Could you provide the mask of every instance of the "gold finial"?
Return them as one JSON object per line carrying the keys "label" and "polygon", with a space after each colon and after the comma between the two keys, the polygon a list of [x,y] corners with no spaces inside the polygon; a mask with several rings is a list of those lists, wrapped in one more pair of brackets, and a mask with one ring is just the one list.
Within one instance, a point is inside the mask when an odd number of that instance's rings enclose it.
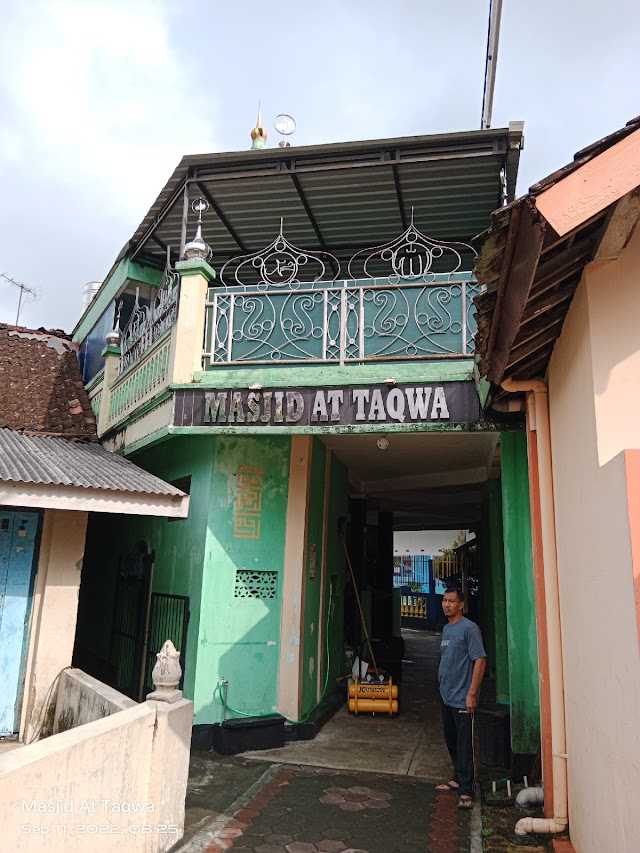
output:
{"label": "gold finial", "polygon": [[261,149],[265,147],[267,138],[267,132],[262,125],[260,104],[259,102],[258,110],[257,123],[255,128],[251,132],[252,145],[251,146],[252,149]]}

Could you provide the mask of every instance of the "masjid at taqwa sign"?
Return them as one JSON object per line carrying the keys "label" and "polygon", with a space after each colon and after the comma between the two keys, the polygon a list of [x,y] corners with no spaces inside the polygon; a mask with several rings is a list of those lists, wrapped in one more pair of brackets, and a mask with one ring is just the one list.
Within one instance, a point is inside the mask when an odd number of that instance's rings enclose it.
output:
{"label": "masjid at taqwa sign", "polygon": [[478,395],[474,382],[450,382],[437,385],[397,385],[270,389],[259,388],[210,390],[176,390],[173,423],[177,426],[221,427],[290,426],[326,426],[380,424],[460,423],[477,422],[480,416]]}

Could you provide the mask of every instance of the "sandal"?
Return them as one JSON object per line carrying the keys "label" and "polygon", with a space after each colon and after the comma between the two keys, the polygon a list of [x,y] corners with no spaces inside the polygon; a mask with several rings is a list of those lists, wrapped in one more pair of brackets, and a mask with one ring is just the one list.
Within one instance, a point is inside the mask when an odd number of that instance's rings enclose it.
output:
{"label": "sandal", "polygon": [[459,789],[459,785],[454,783],[453,781],[448,781],[450,782],[445,782],[440,784],[436,786],[435,790],[441,792],[455,792]]}
{"label": "sandal", "polygon": [[461,795],[458,800],[458,804],[457,805],[458,809],[467,810],[471,810],[473,807],[473,800],[471,796],[467,795]]}

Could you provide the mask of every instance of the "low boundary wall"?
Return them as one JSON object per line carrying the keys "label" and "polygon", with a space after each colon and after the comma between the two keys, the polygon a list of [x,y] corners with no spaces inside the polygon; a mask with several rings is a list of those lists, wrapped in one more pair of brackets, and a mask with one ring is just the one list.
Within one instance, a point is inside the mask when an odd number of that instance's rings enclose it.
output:
{"label": "low boundary wall", "polygon": [[109,716],[117,712],[139,706],[135,701],[77,668],[68,668],[61,673],[57,693],[53,724],[53,734],[57,734],[87,723]]}
{"label": "low boundary wall", "polygon": [[[182,698],[175,702],[148,701],[119,710],[125,697],[77,670],[69,670],[59,688],[55,716],[60,727],[74,719],[76,726],[0,757],[0,825],[2,829],[2,848],[14,851],[88,851],[102,853],[138,851],[161,853],[172,847],[182,837],[193,711],[193,703]],[[107,713],[101,718],[88,720],[99,713]],[[84,692],[87,705],[79,698]]]}

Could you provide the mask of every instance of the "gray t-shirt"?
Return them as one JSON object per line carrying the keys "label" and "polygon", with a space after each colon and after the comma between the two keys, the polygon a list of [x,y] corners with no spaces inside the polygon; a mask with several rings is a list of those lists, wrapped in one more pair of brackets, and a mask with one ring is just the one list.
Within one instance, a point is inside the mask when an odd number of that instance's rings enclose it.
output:
{"label": "gray t-shirt", "polygon": [[474,661],[486,657],[479,627],[469,619],[464,617],[455,623],[444,625],[441,644],[441,655],[438,673],[440,692],[444,703],[450,707],[462,709],[466,708],[466,697],[471,683]]}

